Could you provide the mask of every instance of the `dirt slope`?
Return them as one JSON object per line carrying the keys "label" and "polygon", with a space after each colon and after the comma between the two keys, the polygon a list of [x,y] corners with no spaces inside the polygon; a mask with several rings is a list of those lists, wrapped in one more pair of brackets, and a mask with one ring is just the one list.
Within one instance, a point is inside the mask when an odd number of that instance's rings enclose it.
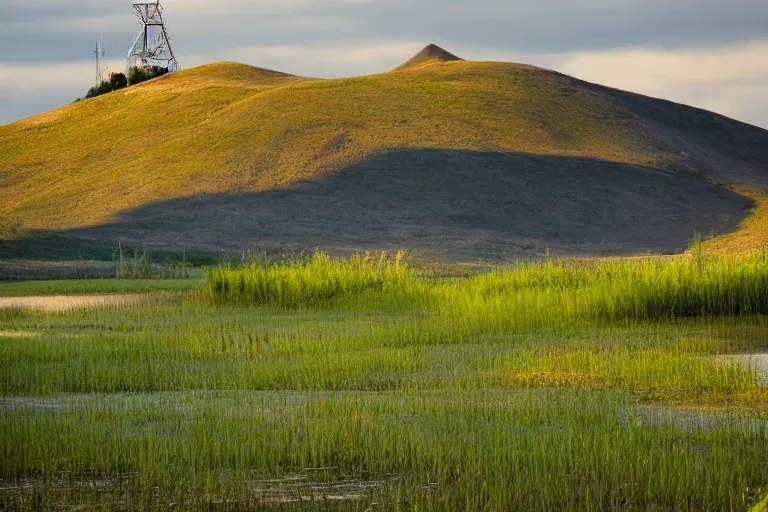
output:
{"label": "dirt slope", "polygon": [[718,182],[768,186],[768,132],[713,113],[596,85],[522,64],[427,60],[429,64],[372,76],[335,80],[313,80],[231,63],[214,64],[176,73],[143,85],[67,106],[0,128],[0,225],[6,225],[6,237],[53,230],[62,235],[114,244],[116,239],[161,247],[240,248],[255,247],[284,248],[319,246],[335,249],[403,246],[426,249],[457,259],[510,257],[542,253],[549,245],[566,254],[642,253],[683,248],[694,229],[719,233],[735,228],[751,204],[742,197],[713,185]]}

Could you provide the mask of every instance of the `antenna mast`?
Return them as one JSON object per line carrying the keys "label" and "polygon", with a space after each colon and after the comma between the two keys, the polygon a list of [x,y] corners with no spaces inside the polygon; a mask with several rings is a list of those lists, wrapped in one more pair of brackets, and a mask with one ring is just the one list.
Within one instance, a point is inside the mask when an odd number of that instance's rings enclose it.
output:
{"label": "antenna mast", "polygon": [[179,70],[179,65],[171,46],[171,42],[168,32],[168,28],[163,18],[163,10],[159,0],[154,2],[133,4],[138,20],[138,25],[132,46],[127,58],[127,68],[134,67],[156,66],[167,68],[169,72]]}
{"label": "antenna mast", "polygon": [[105,53],[103,41],[103,34],[101,38],[97,43],[95,52],[96,56],[96,86],[99,86],[104,80],[104,76],[101,63],[101,59],[105,56]]}

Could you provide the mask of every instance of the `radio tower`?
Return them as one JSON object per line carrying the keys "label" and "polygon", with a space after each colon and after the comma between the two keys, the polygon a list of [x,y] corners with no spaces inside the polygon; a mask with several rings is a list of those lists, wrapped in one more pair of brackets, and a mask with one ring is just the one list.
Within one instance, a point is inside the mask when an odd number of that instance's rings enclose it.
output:
{"label": "radio tower", "polygon": [[98,87],[104,80],[104,76],[101,64],[101,59],[105,56],[105,52],[103,42],[103,35],[99,42],[97,42],[95,51],[96,57],[96,86]]}
{"label": "radio tower", "polygon": [[169,72],[179,70],[179,65],[173,52],[167,28],[163,18],[160,0],[154,2],[133,4],[139,22],[132,46],[127,58],[127,68],[134,67],[156,66],[167,68]]}

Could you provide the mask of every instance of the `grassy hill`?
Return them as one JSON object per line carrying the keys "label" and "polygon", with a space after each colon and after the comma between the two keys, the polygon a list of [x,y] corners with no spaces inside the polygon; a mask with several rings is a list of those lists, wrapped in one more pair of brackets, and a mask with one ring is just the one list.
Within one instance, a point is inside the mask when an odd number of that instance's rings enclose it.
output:
{"label": "grassy hill", "polygon": [[602,254],[671,250],[686,246],[684,233],[733,230],[753,202],[713,183],[734,183],[756,187],[768,186],[768,132],[713,113],[591,84],[554,72],[518,64],[462,61],[442,50],[429,47],[400,69],[377,75],[335,80],[314,80],[232,63],[218,63],[174,73],[141,85],[63,107],[0,128],[0,222],[15,227],[16,236],[55,231],[63,236],[109,243],[119,239],[155,246],[175,247],[182,243],[207,250],[258,247],[292,250],[316,245],[342,250],[405,245],[463,259],[539,254],[549,245],[564,253]]}

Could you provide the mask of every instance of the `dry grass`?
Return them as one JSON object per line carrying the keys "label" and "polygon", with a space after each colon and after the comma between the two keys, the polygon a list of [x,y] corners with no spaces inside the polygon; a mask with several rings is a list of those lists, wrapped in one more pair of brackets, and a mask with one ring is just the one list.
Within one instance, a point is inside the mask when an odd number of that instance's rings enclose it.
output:
{"label": "dry grass", "polygon": [[744,220],[735,232],[723,235],[709,241],[705,245],[708,250],[724,254],[740,254],[756,250],[768,249],[768,189],[757,186],[736,185],[732,188],[740,194],[753,200],[755,205],[749,217]]}
{"label": "dry grass", "polygon": [[131,305],[137,304],[145,298],[141,295],[129,295],[125,295],[79,296],[22,297],[0,298],[0,309],[29,309],[42,310],[52,312],[60,312],[85,309],[91,309],[103,307],[113,307]]}
{"label": "dry grass", "polygon": [[[100,225],[114,221],[118,214],[159,201],[217,193],[245,193],[281,189],[349,167],[383,153],[427,149],[581,157],[645,166],[691,176],[710,175],[721,181],[746,183],[764,180],[761,165],[768,161],[764,131],[719,116],[586,83],[560,74],[525,65],[458,61],[443,62],[447,56],[427,52],[426,59],[410,69],[370,76],[333,80],[314,80],[232,63],[217,63],[179,72],[124,90],[54,110],[0,128],[0,238],[18,237],[32,230],[60,230]],[[755,220],[746,236],[729,238],[722,247],[753,245],[768,237]],[[633,225],[621,225],[619,230],[632,231]],[[655,212],[637,212],[638,218]]]}
{"label": "dry grass", "polygon": [[0,128],[0,216],[6,224],[22,224],[25,229],[62,229],[92,225],[112,220],[117,212],[158,200],[207,193],[257,191],[287,186],[391,149],[436,148],[582,156],[647,165],[664,160],[666,152],[649,146],[627,109],[610,93],[562,75],[527,66],[499,63],[449,62],[412,71],[327,81],[308,80],[234,64],[215,64],[177,73],[142,85],[64,107]]}

